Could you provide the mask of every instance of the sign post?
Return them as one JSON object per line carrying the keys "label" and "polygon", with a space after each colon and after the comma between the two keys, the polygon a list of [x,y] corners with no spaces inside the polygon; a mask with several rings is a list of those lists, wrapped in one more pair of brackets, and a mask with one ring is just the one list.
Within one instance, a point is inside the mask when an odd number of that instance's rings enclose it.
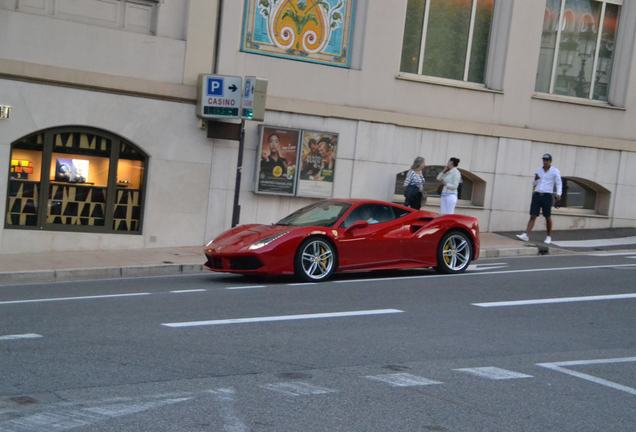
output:
{"label": "sign post", "polygon": [[[232,218],[232,228],[239,224],[240,216],[240,206],[239,201],[244,148],[245,120],[263,121],[264,117],[267,86],[267,80],[259,79],[255,77],[246,77],[244,87],[242,77],[235,76],[213,75],[202,74],[199,78],[198,100],[197,107],[197,115],[204,119],[240,119],[240,131],[238,135],[239,144]],[[230,128],[224,128],[226,135],[217,136],[215,132],[208,130],[208,137],[217,137],[227,139],[238,139],[231,136]],[[212,122],[208,120],[208,128],[212,127]]]}

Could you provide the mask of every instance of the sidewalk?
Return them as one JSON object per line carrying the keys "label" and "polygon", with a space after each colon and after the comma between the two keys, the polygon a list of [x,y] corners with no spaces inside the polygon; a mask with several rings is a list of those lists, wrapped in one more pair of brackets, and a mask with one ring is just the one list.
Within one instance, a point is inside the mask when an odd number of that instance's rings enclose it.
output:
{"label": "sidewalk", "polygon": [[[22,254],[0,254],[0,285],[27,283],[120,278],[201,273],[204,265],[203,245],[183,247],[123,250],[79,251]],[[539,248],[493,233],[481,233],[481,258],[486,258],[528,255],[537,255]]]}

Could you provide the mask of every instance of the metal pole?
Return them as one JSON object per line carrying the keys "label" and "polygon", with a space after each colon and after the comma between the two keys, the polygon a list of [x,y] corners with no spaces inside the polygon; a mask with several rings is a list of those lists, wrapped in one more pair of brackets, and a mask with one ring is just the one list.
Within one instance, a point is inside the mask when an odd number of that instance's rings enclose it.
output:
{"label": "metal pole", "polygon": [[243,158],[244,146],[245,124],[245,120],[241,120],[241,124],[239,142],[238,158],[237,162],[236,175],[236,180],[234,193],[234,197],[232,219],[232,228],[238,225],[240,217],[240,209],[239,200],[241,180]]}

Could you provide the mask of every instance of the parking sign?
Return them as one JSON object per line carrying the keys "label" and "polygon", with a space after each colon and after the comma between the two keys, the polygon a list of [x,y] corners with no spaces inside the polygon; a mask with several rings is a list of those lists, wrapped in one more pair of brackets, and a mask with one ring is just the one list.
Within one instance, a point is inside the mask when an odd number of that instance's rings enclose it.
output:
{"label": "parking sign", "polygon": [[197,114],[203,118],[240,118],[242,87],[242,78],[237,76],[209,75],[201,75],[199,82],[199,93]]}

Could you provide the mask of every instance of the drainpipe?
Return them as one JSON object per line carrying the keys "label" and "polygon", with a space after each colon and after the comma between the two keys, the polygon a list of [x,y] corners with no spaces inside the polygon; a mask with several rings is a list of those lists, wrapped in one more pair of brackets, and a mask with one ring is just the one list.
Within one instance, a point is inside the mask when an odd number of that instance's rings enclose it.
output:
{"label": "drainpipe", "polygon": [[215,42],[215,47],[213,63],[213,74],[217,74],[218,70],[219,52],[220,46],[221,30],[223,10],[223,0],[218,0],[217,15],[216,29]]}

